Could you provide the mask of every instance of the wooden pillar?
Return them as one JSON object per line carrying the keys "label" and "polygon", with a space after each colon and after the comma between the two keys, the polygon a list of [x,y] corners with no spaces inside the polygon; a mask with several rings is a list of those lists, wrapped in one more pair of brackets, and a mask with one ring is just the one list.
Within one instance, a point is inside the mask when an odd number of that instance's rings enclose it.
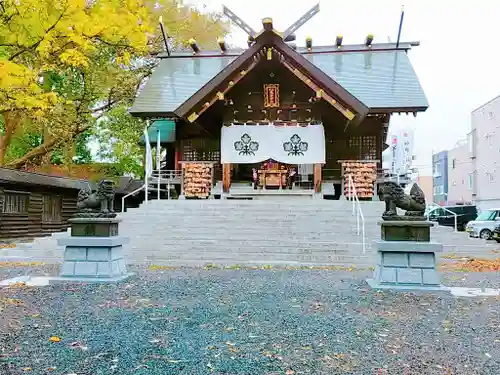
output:
{"label": "wooden pillar", "polygon": [[322,187],[322,165],[321,163],[318,163],[314,164],[314,191],[317,193],[321,193]]}
{"label": "wooden pillar", "polygon": [[173,147],[174,155],[174,170],[181,170],[182,168],[180,164],[181,158],[181,154],[182,146],[180,142],[178,140]]}
{"label": "wooden pillar", "polygon": [[224,163],[223,166],[223,192],[225,193],[229,193],[229,191],[231,183],[231,164],[229,163]]}

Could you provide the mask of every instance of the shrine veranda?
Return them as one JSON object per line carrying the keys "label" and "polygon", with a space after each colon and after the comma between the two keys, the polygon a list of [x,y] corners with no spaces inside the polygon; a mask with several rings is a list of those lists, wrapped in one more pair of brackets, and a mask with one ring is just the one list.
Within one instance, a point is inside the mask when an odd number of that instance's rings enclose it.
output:
{"label": "shrine veranda", "polygon": [[361,45],[342,45],[342,39],[337,38],[335,45],[315,46],[310,38],[304,47],[297,47],[287,41],[292,38],[274,30],[271,19],[264,19],[262,31],[252,37],[247,49],[228,50],[222,41],[218,51],[203,51],[191,40],[192,51],[162,53],[159,65],[140,93],[130,111],[132,115],[148,119],[152,129],[162,123],[172,124],[168,134],[162,130],[161,143],[167,151],[164,169],[180,171],[187,165],[188,183],[184,179],[182,192],[190,197],[205,198],[213,194],[213,187],[219,185],[222,193],[231,193],[231,187],[244,185],[257,191],[309,190],[317,195],[327,191],[337,196],[348,195],[349,175],[359,198],[370,199],[376,195],[376,181],[381,169],[382,152],[387,148],[387,134],[391,116],[395,114],[414,115],[427,109],[428,103],[408,56],[408,50],[420,43],[373,43],[369,39]]}

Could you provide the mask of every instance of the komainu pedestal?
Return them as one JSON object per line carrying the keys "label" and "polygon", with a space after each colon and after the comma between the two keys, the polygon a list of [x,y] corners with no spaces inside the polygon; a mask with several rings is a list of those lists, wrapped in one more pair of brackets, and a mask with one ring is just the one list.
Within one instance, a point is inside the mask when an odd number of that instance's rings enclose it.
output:
{"label": "komainu pedestal", "polygon": [[[386,209],[382,216],[384,221],[379,222],[381,229],[381,240],[374,242],[377,250],[377,262],[373,278],[366,281],[374,289],[424,290],[446,290],[441,284],[436,264],[436,253],[442,252],[442,245],[431,241],[430,230],[434,224],[424,218],[425,200],[423,193],[416,183],[407,195],[403,192],[402,188],[393,182],[387,182],[383,188],[383,198],[386,203]],[[398,215],[397,208],[407,210],[404,216]]]}
{"label": "komainu pedestal", "polygon": [[128,238],[119,235],[119,220],[115,218],[116,214],[112,211],[112,202],[114,194],[111,182],[99,183],[99,190],[95,193],[86,191],[79,195],[79,211],[74,218],[69,220],[71,227],[71,236],[58,239],[58,244],[65,246],[64,261],[61,267],[59,277],[51,280],[51,283],[72,282],[99,283],[119,282],[133,275],[127,271],[126,263],[123,253],[123,245],[128,243]]}
{"label": "komainu pedestal", "polygon": [[436,253],[442,252],[442,245],[430,241],[429,232],[434,223],[423,221],[393,221],[387,221],[379,223],[382,229],[382,240],[374,242],[377,250],[377,263],[373,278],[366,281],[374,288],[408,289],[442,290],[440,279],[436,266]]}

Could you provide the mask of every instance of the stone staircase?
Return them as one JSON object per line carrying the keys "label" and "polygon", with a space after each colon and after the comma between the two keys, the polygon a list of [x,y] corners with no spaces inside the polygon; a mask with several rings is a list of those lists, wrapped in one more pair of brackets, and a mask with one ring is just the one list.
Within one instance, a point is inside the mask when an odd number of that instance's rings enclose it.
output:
{"label": "stone staircase", "polygon": [[[130,264],[149,264],[183,266],[194,266],[206,264],[231,265],[311,265],[374,266],[375,253],[371,246],[373,241],[380,238],[380,229],[377,224],[384,209],[384,202],[362,202],[361,206],[365,221],[366,252],[363,253],[362,238],[356,234],[356,216],[352,215],[351,202],[314,199],[308,200],[277,196],[273,199],[253,200],[169,200],[152,201],[120,215],[120,234],[130,237],[130,244],[125,245],[125,254]],[[49,237],[37,239],[31,244],[19,244],[17,248],[0,250],[0,256],[23,256],[47,262],[61,262],[63,249],[57,245],[56,238],[69,234],[59,233]],[[460,254],[486,252],[495,245],[487,245],[481,240],[468,240],[466,233],[455,233],[449,228],[432,228],[432,240],[445,244],[445,251]]]}

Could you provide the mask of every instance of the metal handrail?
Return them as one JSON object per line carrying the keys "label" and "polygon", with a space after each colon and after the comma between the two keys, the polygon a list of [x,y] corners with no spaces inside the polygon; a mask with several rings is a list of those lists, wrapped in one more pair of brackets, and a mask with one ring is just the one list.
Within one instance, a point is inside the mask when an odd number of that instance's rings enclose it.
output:
{"label": "metal handrail", "polygon": [[154,170],[151,175],[150,178],[156,178],[160,177],[162,179],[168,179],[173,180],[177,178],[180,178],[182,174],[182,170],[163,170],[157,171],[159,170]]}
{"label": "metal handrail", "polygon": [[[160,193],[162,190],[160,187],[162,180],[167,180],[167,199],[170,199],[170,184],[177,179],[181,179],[182,174],[182,170],[157,170],[152,171],[152,175],[148,178],[152,180],[156,179],[157,187],[157,199],[160,200]],[[148,182],[149,184],[149,179]]]}
{"label": "metal handrail", "polygon": [[[145,184],[131,192],[126,195],[122,197],[122,213],[125,212],[125,199],[130,196],[133,195],[142,190],[145,189],[146,185],[147,184]],[[147,195],[145,198],[147,202]]]}
{"label": "metal handrail", "polygon": [[[154,170],[151,175],[147,179],[144,184],[140,187],[122,197],[122,212],[126,211],[125,210],[125,199],[130,196],[134,195],[142,190],[146,190],[147,184],[148,184],[155,179],[157,179],[157,195],[159,200],[161,190],[162,191],[166,190],[160,188],[161,182],[163,180],[167,180],[167,199],[170,199],[170,184],[176,179],[182,177],[182,171],[178,170]],[[145,194],[145,202],[148,203],[148,194]]]}
{"label": "metal handrail", "polygon": [[352,215],[356,214],[357,230],[357,235],[360,235],[360,220],[361,218],[362,244],[362,251],[364,255],[366,252],[365,227],[365,221],[364,217],[358,197],[355,186],[353,182],[352,174],[348,174],[348,188],[349,198],[352,202]]}
{"label": "metal handrail", "polygon": [[457,219],[458,215],[454,212],[444,207],[440,206],[434,202],[431,203],[435,206],[432,208],[431,208],[427,214],[427,217],[429,217],[430,213],[438,209],[442,209],[445,211],[450,213],[454,215],[454,224],[455,232],[458,232],[457,225]]}

